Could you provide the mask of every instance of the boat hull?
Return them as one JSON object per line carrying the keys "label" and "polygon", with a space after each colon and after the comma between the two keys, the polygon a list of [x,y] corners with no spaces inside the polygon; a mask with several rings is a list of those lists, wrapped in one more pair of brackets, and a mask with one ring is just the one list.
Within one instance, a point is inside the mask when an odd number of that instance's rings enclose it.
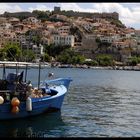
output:
{"label": "boat hull", "polygon": [[67,93],[69,84],[71,80],[69,79],[64,81],[68,84],[64,85],[58,85],[50,87],[51,90],[54,90],[58,92],[56,95],[51,96],[47,96],[40,98],[32,98],[32,109],[31,111],[27,111],[26,108],[26,102],[21,102],[19,106],[19,112],[17,113],[13,113],[11,112],[12,108],[12,104],[11,106],[10,101],[9,103],[5,103],[0,105],[0,120],[3,120],[14,119],[28,117],[36,115],[38,115],[45,112],[54,109],[52,110],[56,109],[54,110],[60,110],[63,103],[64,98],[66,93]]}
{"label": "boat hull", "polygon": [[[42,100],[40,104],[43,104],[39,106],[37,106],[38,102],[34,102],[33,105],[33,110],[31,111],[27,111],[23,108],[26,108],[26,103],[21,103],[20,107],[19,105],[19,110],[21,110],[17,113],[12,113],[11,110],[12,109],[10,104],[7,104],[5,107],[7,111],[7,112],[5,111],[1,112],[0,115],[0,120],[4,120],[13,119],[22,118],[31,116],[38,115],[42,113],[46,112],[50,110],[60,110],[61,108],[62,103],[65,95],[60,96],[59,98],[51,99],[43,101]],[[56,100],[59,100],[59,104],[54,103],[54,102],[58,101]],[[61,99],[61,103],[60,101]]]}

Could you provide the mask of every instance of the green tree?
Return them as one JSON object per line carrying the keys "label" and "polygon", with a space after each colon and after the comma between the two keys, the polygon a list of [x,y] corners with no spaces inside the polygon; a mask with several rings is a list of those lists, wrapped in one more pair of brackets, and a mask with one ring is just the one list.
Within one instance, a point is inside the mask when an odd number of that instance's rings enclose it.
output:
{"label": "green tree", "polygon": [[65,64],[68,63],[70,63],[69,56],[69,54],[65,52],[63,53],[62,54],[58,56],[57,60]]}
{"label": "green tree", "polygon": [[65,45],[61,46],[61,45],[56,46],[53,44],[49,44],[51,45],[45,45],[44,48],[45,52],[49,54],[47,55],[54,57],[54,58],[58,56],[59,54],[60,56],[60,53],[69,48],[71,47],[69,45]]}
{"label": "green tree", "polygon": [[[83,64],[85,60],[85,57],[81,55],[77,55],[73,56],[75,58],[74,61],[71,62],[74,64]],[[72,58],[72,60],[73,60],[73,59]]]}
{"label": "green tree", "polygon": [[80,55],[78,55],[71,49],[67,49],[62,52],[61,53],[58,57],[57,60],[63,63],[68,64],[83,64],[84,60],[85,62],[85,57]]}
{"label": "green tree", "polygon": [[2,61],[6,59],[6,51],[5,53],[4,48],[1,48],[0,51],[0,60]]}
{"label": "green tree", "polygon": [[19,61],[21,56],[21,50],[19,44],[15,43],[7,43],[4,48],[3,50],[5,54],[5,56],[8,60],[13,61],[17,61],[15,60]]}
{"label": "green tree", "polygon": [[107,19],[109,20],[111,24],[115,25],[120,28],[125,28],[125,25],[123,24],[122,23],[120,20],[114,19]]}
{"label": "green tree", "polygon": [[97,66],[98,64],[99,63],[95,60],[91,60],[93,61],[87,61],[83,63],[87,65],[90,66]]}
{"label": "green tree", "polygon": [[24,58],[23,56],[22,61],[33,62],[31,61],[35,60],[36,57],[33,51],[32,50],[28,50],[27,52],[27,50],[23,50],[22,55],[23,53]]}
{"label": "green tree", "polygon": [[128,64],[129,65],[136,66],[139,62],[140,64],[140,57],[134,56],[130,58],[129,57]]}
{"label": "green tree", "polygon": [[47,54],[49,53],[45,53],[42,57],[41,55],[41,61],[50,62],[51,59],[49,55]]}
{"label": "green tree", "polygon": [[112,66],[113,64],[113,57],[110,55],[105,54],[101,54],[96,56],[96,61],[97,61],[99,65],[104,66]]}
{"label": "green tree", "polygon": [[41,36],[39,35],[34,35],[33,37],[32,35],[32,40],[35,44],[39,45],[41,42]]}
{"label": "green tree", "polygon": [[36,14],[36,17],[42,21],[44,21],[48,19],[50,14],[50,12],[49,11],[45,11],[35,10],[32,12],[35,16]]}

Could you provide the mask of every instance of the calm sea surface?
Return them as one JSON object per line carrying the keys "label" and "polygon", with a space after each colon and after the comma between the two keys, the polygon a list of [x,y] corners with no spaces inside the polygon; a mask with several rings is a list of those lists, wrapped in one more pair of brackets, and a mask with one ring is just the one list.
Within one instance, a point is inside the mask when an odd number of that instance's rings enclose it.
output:
{"label": "calm sea surface", "polygon": [[[71,77],[73,80],[65,97],[61,111],[54,112],[50,113],[46,113],[35,117],[10,121],[0,121],[0,136],[9,137],[28,137],[32,136],[37,137],[140,137],[140,71],[128,71],[102,70],[67,68],[46,68],[42,70],[41,80],[47,79],[48,72],[54,72],[56,78],[61,77]],[[28,74],[28,80],[30,79],[32,81],[33,85],[37,84],[38,69],[29,69]]]}

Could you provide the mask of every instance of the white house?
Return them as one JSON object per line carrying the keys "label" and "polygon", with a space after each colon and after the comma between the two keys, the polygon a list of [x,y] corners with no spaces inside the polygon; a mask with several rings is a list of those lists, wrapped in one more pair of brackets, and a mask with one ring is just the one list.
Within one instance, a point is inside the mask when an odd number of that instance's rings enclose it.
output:
{"label": "white house", "polygon": [[53,42],[56,46],[59,45],[70,45],[72,48],[74,45],[74,36],[72,35],[54,35],[53,38]]}

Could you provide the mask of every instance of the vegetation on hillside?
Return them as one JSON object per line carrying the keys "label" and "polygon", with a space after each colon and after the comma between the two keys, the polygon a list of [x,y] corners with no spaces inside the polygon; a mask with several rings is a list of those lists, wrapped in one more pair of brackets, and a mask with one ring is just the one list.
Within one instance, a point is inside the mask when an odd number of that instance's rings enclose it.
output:
{"label": "vegetation on hillside", "polygon": [[49,45],[44,45],[44,49],[45,53],[46,53],[50,56],[54,57],[54,58],[58,56],[60,53],[66,49],[70,48],[70,46],[68,45],[63,45],[65,46],[60,45],[56,46],[53,44]]}
{"label": "vegetation on hillside", "polygon": [[12,61],[19,60],[21,55],[21,49],[19,48],[19,44],[14,43],[10,44],[12,43],[7,43],[4,48],[3,47],[0,51],[1,54],[0,55],[1,56],[0,59],[3,59],[1,60],[6,59]]}
{"label": "vegetation on hillside", "polygon": [[128,61],[128,65],[135,66],[139,63],[140,63],[140,57],[135,56],[131,56],[133,57],[130,57]]}
{"label": "vegetation on hillside", "polygon": [[[44,54],[40,56],[41,61],[44,61],[51,62],[52,58],[55,60],[65,64],[67,63],[70,64],[86,64],[92,66],[112,66],[114,65],[114,61],[121,61],[121,59],[116,59],[119,55],[133,54],[134,51],[133,51],[132,47],[127,47],[123,49],[112,47],[111,43],[101,41],[100,38],[97,37],[95,40],[97,44],[98,45],[96,50],[91,50],[94,60],[88,61],[86,61],[86,58],[82,55],[77,54],[69,45],[59,45],[55,46],[54,44],[48,45],[44,45]],[[19,44],[13,43],[8,43],[4,46],[5,47],[0,49],[0,60],[6,60],[15,61],[13,60],[20,61],[27,61],[31,62],[35,60],[37,58],[36,57],[35,53],[31,50],[22,50]],[[14,15],[22,21],[22,20],[31,16],[31,15],[35,17],[43,22],[47,20],[54,22],[61,21],[61,22],[65,22],[65,17],[64,20],[60,18],[58,20],[56,13],[51,12],[49,11],[45,11],[35,10],[31,13],[32,12],[24,12],[10,13],[6,12],[3,14],[7,17],[14,17]],[[69,34],[74,35],[75,39],[75,42],[81,42],[83,34],[88,34],[88,32],[85,33],[83,27],[75,24],[70,24],[70,30]],[[42,43],[41,40],[42,36],[40,31],[42,30],[38,29],[36,30],[28,30],[25,35],[30,36],[30,40],[29,43],[33,43],[37,45],[38,46]],[[111,18],[106,18],[109,22],[117,27],[119,27],[115,29],[126,28],[124,24],[119,20]],[[130,65],[134,66],[140,63],[140,57],[135,55],[128,59],[127,64]],[[70,19],[73,20],[77,18],[75,17],[70,15],[74,15],[70,13],[75,13],[72,11],[64,11],[66,10],[60,12],[67,16],[68,13]],[[93,34],[95,30],[98,30],[98,28],[94,27],[91,30]],[[115,58],[116,57],[113,58],[114,53],[117,57]],[[122,42],[126,40],[127,39],[122,39]],[[85,54],[87,53],[84,50]]]}
{"label": "vegetation on hillside", "polygon": [[25,50],[21,50],[20,45],[16,43],[10,43],[10,42],[6,44],[5,47],[0,49],[0,60],[16,61],[28,61],[30,62],[34,60],[35,59],[35,55],[32,50],[27,50],[29,51]]}
{"label": "vegetation on hillside", "polygon": [[72,49],[67,49],[63,51],[62,51],[58,57],[57,60],[62,63],[65,64],[83,64],[85,60],[85,57],[81,55],[76,54]]}
{"label": "vegetation on hillside", "polygon": [[37,19],[41,20],[42,22],[48,19],[50,15],[50,12],[48,11],[34,10],[33,10],[32,14],[36,15]]}
{"label": "vegetation on hillside", "polygon": [[111,24],[115,25],[120,28],[125,28],[126,26],[119,20],[114,19],[110,18],[112,19],[106,19],[109,20]]}
{"label": "vegetation on hillside", "polygon": [[113,57],[110,55],[104,54],[100,54],[98,55],[97,55],[95,59],[98,63],[98,65],[103,66],[113,66],[114,64]]}

